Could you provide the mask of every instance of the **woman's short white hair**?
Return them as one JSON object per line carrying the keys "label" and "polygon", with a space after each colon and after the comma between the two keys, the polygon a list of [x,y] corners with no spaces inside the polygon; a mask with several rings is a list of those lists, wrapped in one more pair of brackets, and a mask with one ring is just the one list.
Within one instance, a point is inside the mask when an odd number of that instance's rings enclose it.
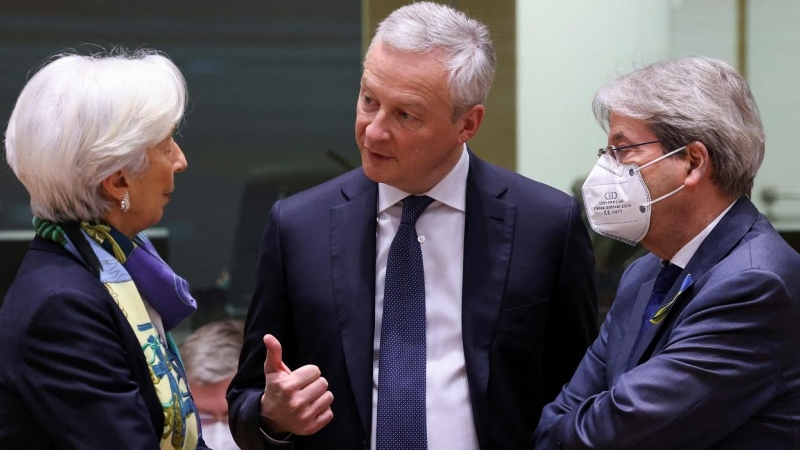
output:
{"label": "woman's short white hair", "polygon": [[142,49],[131,52],[117,49],[111,52],[85,56],[69,53],[57,55],[34,75],[22,90],[11,116],[5,136],[6,157],[11,168],[30,194],[32,211],[35,216],[55,222],[102,219],[115,203],[101,195],[101,181],[118,170],[126,169],[135,174],[143,172],[148,166],[146,150],[164,139],[181,120],[187,103],[186,83],[178,68],[165,56],[154,50]]}
{"label": "woman's short white hair", "polygon": [[593,108],[596,119],[607,132],[612,112],[644,122],[662,142],[663,150],[670,151],[695,141],[702,142],[708,150],[714,170],[712,177],[722,193],[735,198],[750,195],[756,174],[765,154],[765,135],[757,106],[747,83],[735,69],[721,60],[706,57],[695,56],[678,58],[653,64],[619,77],[598,91],[593,100]]}
{"label": "woman's short white hair", "polygon": [[450,88],[450,95],[454,111],[454,120],[474,105],[484,103],[493,82],[495,73],[496,56],[489,31],[485,25],[461,12],[447,6],[431,2],[415,2],[395,10],[381,22],[367,52],[367,58],[372,49],[378,42],[402,51],[417,53],[425,53],[437,49],[444,52]]}

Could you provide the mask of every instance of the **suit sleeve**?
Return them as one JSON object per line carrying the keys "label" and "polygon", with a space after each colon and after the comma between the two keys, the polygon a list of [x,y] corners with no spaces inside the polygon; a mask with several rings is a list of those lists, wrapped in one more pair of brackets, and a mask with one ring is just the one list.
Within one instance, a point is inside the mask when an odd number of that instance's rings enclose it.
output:
{"label": "suit sleeve", "polygon": [[108,448],[149,449],[158,448],[159,442],[146,406],[140,394],[137,382],[132,378],[117,326],[108,309],[110,302],[101,302],[83,292],[70,290],[50,293],[44,300],[40,309],[33,314],[20,350],[19,392],[37,420],[62,449]]}
{"label": "suit sleeve", "polygon": [[547,448],[590,449],[700,449],[709,447],[737,428],[761,409],[774,397],[781,384],[780,362],[790,321],[792,299],[782,280],[773,273],[751,269],[702,288],[683,312],[688,315],[672,330],[669,342],[659,354],[620,377],[612,389],[593,393],[582,386],[583,377],[591,381],[592,361],[585,361],[586,367],[560,398],[569,407],[556,411],[565,413],[553,423]]}
{"label": "suit sleeve", "polygon": [[607,326],[614,312],[612,307],[611,311],[607,314],[599,336],[588,350],[582,360],[571,381],[564,387],[555,400],[544,408],[538,425],[533,436],[533,441],[536,449],[545,449],[549,447],[550,429],[556,421],[579,405],[589,397],[605,390],[606,386],[606,361],[607,339]]}
{"label": "suit sleeve", "polygon": [[[263,341],[263,336],[268,333],[273,335],[281,342],[284,362],[290,367],[295,367],[296,354],[293,336],[291,312],[284,275],[280,237],[280,200],[273,205],[263,239],[256,275],[256,284],[253,297],[245,323],[245,337],[239,363],[239,369],[232,381],[227,394],[229,409],[229,423],[234,439],[241,448],[246,450],[272,447],[260,432],[260,400],[265,388],[264,364],[266,359],[266,351]],[[285,448],[284,444],[275,447]]]}
{"label": "suit sleeve", "polygon": [[555,296],[549,307],[545,340],[547,344],[545,356],[545,397],[548,401],[554,399],[564,384],[569,381],[588,348],[597,335],[597,302],[595,286],[595,273],[594,258],[590,240],[586,229],[581,220],[580,212],[577,202],[572,198],[568,209],[566,230]]}
{"label": "suit sleeve", "polygon": [[[607,341],[609,327],[616,308],[620,303],[612,303],[611,310],[607,313],[597,338],[585,354],[571,380],[561,391],[555,400],[544,408],[538,425],[534,434],[533,439],[536,449],[546,449],[550,444],[550,429],[557,420],[575,408],[588,398],[605,390],[607,385]],[[623,276],[635,266],[638,261],[636,261],[625,269]]]}

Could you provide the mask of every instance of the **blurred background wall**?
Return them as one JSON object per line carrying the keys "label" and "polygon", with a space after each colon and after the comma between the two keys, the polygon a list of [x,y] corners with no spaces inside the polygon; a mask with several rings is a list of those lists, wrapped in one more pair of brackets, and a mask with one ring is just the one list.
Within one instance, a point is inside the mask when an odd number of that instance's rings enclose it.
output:
{"label": "blurred background wall", "polygon": [[596,159],[596,150],[605,144],[605,136],[590,112],[593,93],[616,74],[628,72],[635,66],[677,56],[699,54],[723,59],[745,74],[761,111],[767,137],[766,157],[756,180],[753,199],[762,212],[768,212],[778,228],[796,228],[800,223],[800,202],[786,197],[800,197],[800,154],[795,131],[800,124],[800,15],[800,2],[789,0],[657,0],[645,2],[633,0],[576,0],[568,2],[517,1],[518,42],[516,48],[518,72],[517,161],[521,173],[568,191],[576,179],[583,179]]}

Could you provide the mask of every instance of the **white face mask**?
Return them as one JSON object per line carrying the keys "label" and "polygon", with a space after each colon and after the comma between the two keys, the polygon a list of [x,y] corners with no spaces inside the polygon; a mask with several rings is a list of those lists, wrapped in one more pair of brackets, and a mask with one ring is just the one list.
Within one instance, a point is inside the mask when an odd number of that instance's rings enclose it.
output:
{"label": "white face mask", "polygon": [[208,424],[204,424],[202,427],[202,433],[203,439],[209,448],[215,450],[239,450],[239,448],[233,439],[227,423],[219,421]]}
{"label": "white face mask", "polygon": [[640,167],[635,164],[620,164],[608,153],[601,155],[582,187],[582,193],[589,222],[593,230],[599,234],[633,245],[642,240],[649,230],[651,210],[652,205],[676,193],[685,187],[685,184],[657,199],[651,200],[650,193],[639,171],[684,149],[685,146],[661,156]]}

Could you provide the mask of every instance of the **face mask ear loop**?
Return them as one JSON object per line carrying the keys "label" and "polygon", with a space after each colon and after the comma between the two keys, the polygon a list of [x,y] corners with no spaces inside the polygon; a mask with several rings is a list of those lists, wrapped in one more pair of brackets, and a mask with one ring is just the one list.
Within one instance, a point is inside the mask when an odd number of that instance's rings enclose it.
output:
{"label": "face mask ear loop", "polygon": [[645,168],[658,162],[672,155],[685,149],[687,147],[685,146],[679,148],[661,156],[635,169],[631,169],[632,171],[631,176],[633,175],[633,171],[639,172],[640,171]]}
{"label": "face mask ear loop", "polygon": [[645,208],[654,204],[675,194],[684,188],[685,188],[685,184],[679,187],[671,192],[649,202],[644,203],[640,208]]}

